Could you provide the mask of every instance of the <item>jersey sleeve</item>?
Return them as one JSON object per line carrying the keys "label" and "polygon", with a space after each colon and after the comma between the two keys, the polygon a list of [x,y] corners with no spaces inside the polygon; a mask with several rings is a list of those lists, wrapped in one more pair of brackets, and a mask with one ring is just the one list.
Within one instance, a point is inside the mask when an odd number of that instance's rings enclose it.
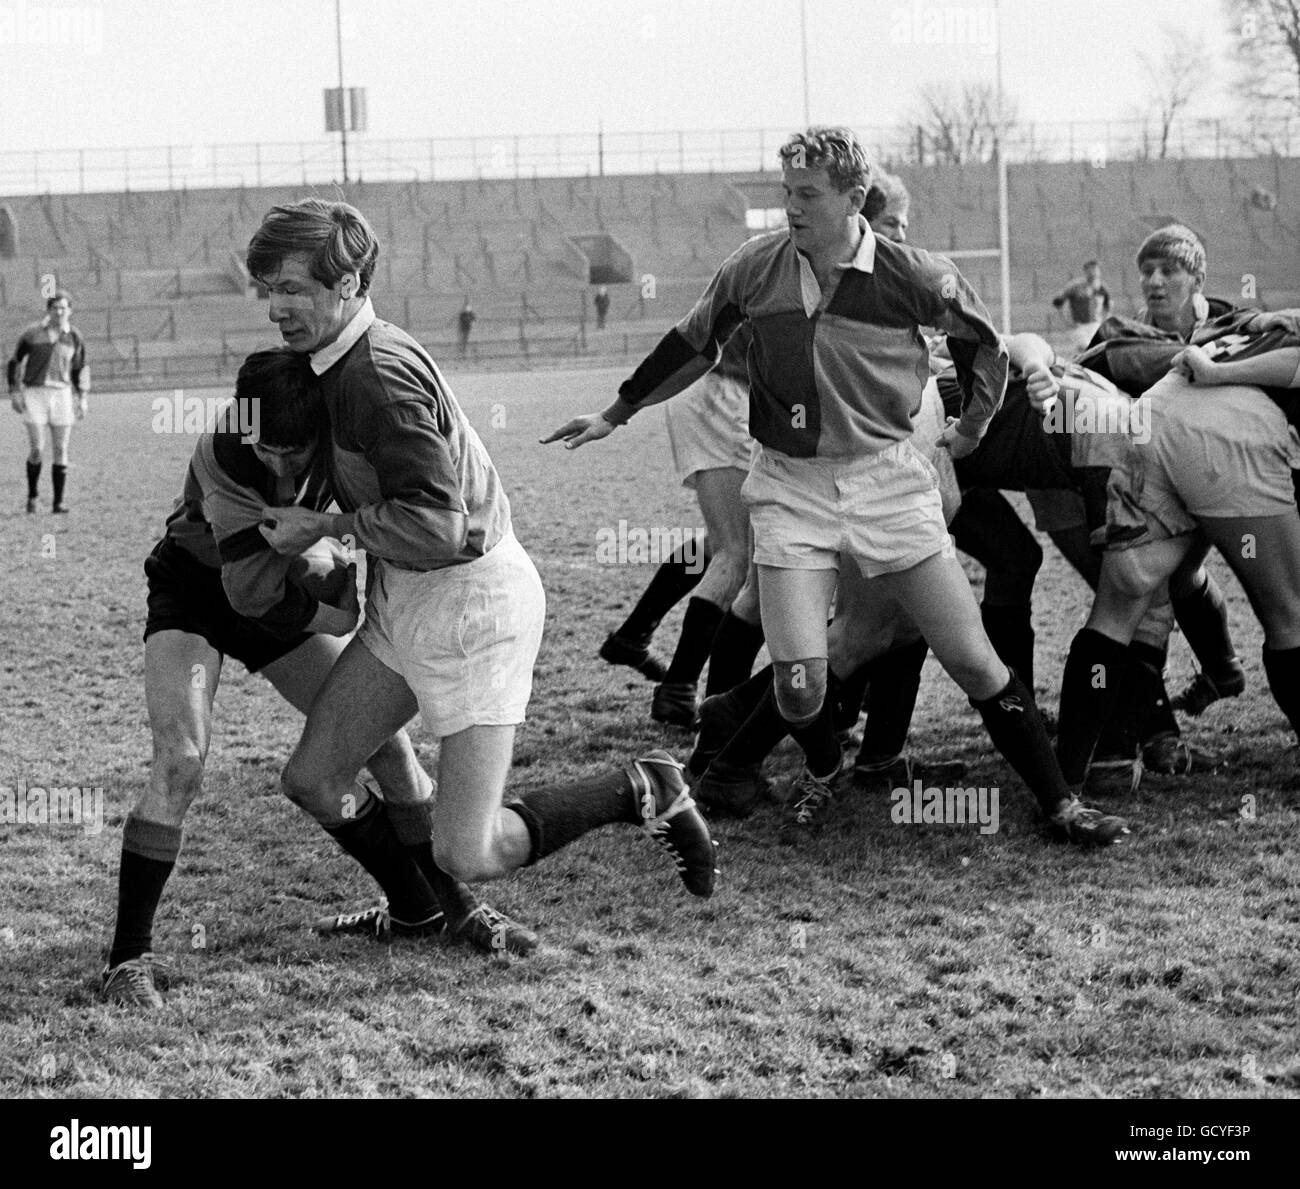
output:
{"label": "jersey sleeve", "polygon": [[341,516],[342,531],[353,535],[357,546],[399,565],[419,567],[433,560],[453,559],[464,550],[470,529],[470,514],[462,496],[459,476],[448,439],[451,426],[441,427],[428,391],[412,373],[398,366],[391,366],[370,372],[363,382],[382,385],[384,401],[363,402],[359,414],[365,421],[355,427],[368,464],[379,477],[380,499]]}
{"label": "jersey sleeve", "polygon": [[915,284],[920,297],[917,322],[932,326],[944,333],[962,395],[958,429],[965,437],[980,439],[1003,400],[1008,379],[1009,357],[1006,348],[991,323],[987,310],[974,290],[952,262],[941,256],[922,253]]}
{"label": "jersey sleeve", "polygon": [[668,399],[691,386],[719,362],[725,344],[745,319],[743,291],[754,253],[753,240],[736,251],[725,261],[693,308],[660,342],[629,378],[620,387],[617,401],[603,415],[616,425],[625,422],[640,408]]}
{"label": "jersey sleeve", "polygon": [[234,611],[257,622],[276,635],[286,638],[302,633],[317,611],[318,601],[288,579],[295,557],[277,554],[259,531],[264,500],[258,490],[237,481],[236,475],[240,468],[235,452],[252,449],[240,443],[234,435],[208,433],[201,440],[191,465],[202,494],[202,510],[211,527],[221,561],[222,585]]}

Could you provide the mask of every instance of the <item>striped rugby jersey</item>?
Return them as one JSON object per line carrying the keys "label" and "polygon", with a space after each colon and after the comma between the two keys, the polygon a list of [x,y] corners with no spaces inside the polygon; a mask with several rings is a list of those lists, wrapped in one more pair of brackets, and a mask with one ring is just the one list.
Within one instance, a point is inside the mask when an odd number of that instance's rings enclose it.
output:
{"label": "striped rugby jersey", "polygon": [[767,448],[789,456],[845,461],[874,453],[910,436],[929,372],[929,353],[919,327],[932,325],[946,334],[963,395],[959,430],[978,440],[1000,403],[1006,385],[1008,358],[980,300],[950,260],[878,237],[859,216],[862,241],[852,262],[837,267],[838,280],[823,294],[810,265],[783,230],[751,239],[727,259],[691,312],[666,336],[620,388],[618,398],[603,415],[616,425],[627,421],[639,408],[678,394],[717,362],[723,346],[741,323],[748,323],[754,336],[747,357],[750,386],[749,432]]}
{"label": "striped rugby jersey", "polygon": [[84,338],[74,326],[63,332],[44,319],[27,327],[20,338],[7,368],[7,380],[11,388],[16,386],[19,368],[23,368],[22,383],[26,387],[53,386],[74,386],[83,393],[89,390],[89,369],[87,365]]}
{"label": "striped rugby jersey", "polygon": [[486,554],[511,531],[510,505],[491,459],[432,358],[411,336],[392,324],[376,319],[369,299],[336,340],[311,355],[312,368],[319,375],[332,438],[329,481],[343,513],[337,535],[351,534],[357,546],[401,570],[429,571],[467,562]]}
{"label": "striped rugby jersey", "polygon": [[281,493],[277,479],[258,458],[251,443],[244,440],[233,402],[220,411],[213,429],[201,437],[191,458],[182,494],[168,519],[166,533],[172,544],[184,549],[202,565],[221,570],[223,586],[233,610],[286,639],[301,633],[316,614],[319,602],[287,577],[297,558],[276,553],[259,531],[262,507],[296,505],[323,512],[334,498],[328,487],[328,451],[319,449],[305,475],[298,477],[292,498]]}

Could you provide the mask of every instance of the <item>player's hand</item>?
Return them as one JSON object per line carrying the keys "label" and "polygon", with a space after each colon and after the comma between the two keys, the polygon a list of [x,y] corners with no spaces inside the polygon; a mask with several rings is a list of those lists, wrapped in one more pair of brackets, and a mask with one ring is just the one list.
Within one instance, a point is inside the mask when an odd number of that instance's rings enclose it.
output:
{"label": "player's hand", "polygon": [[1171,360],[1171,369],[1192,383],[1207,385],[1221,383],[1218,366],[1208,354],[1201,347],[1192,345],[1184,348]]}
{"label": "player's hand", "polygon": [[277,553],[289,555],[301,554],[329,533],[333,519],[326,514],[295,506],[267,507],[262,508],[259,531]]}
{"label": "player's hand", "polygon": [[20,389],[13,389],[10,393],[11,404],[14,411],[19,414],[24,414],[26,409],[24,392]]}
{"label": "player's hand", "polygon": [[574,418],[546,437],[540,439],[541,444],[548,444],[562,439],[567,449],[574,449],[587,443],[600,440],[613,432],[615,427],[599,413]]}
{"label": "player's hand", "polygon": [[979,439],[970,438],[958,430],[958,418],[948,418],[946,428],[933,444],[938,448],[947,450],[954,460],[968,456],[979,446]]}
{"label": "player's hand", "polygon": [[1300,335],[1300,310],[1287,310],[1258,313],[1242,328],[1251,333],[1260,333],[1279,328],[1287,331],[1292,334]]}
{"label": "player's hand", "polygon": [[1059,396],[1061,385],[1057,379],[1047,367],[1035,366],[1025,373],[1027,395],[1032,407],[1039,413],[1045,415]]}
{"label": "player's hand", "polygon": [[79,421],[84,419],[86,415],[88,406],[86,397],[82,396],[77,399],[76,410],[76,419]]}

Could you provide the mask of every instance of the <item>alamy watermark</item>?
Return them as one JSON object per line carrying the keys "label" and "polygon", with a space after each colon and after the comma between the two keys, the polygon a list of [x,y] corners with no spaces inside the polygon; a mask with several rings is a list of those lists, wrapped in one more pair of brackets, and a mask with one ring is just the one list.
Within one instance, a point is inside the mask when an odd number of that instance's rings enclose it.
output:
{"label": "alamy watermark", "polygon": [[598,530],[596,536],[596,562],[600,565],[616,565],[661,564],[680,552],[681,560],[687,573],[694,575],[702,572],[707,564],[704,531],[695,527],[629,526],[628,520],[620,520],[616,528],[606,527]]}
{"label": "alamy watermark", "polygon": [[203,397],[186,394],[183,389],[175,389],[170,397],[162,396],[153,398],[151,405],[151,431],[156,434],[184,434],[199,435],[215,429],[220,421],[227,427],[238,431],[244,444],[252,444],[260,441],[260,399],[255,397]]}
{"label": "alamy watermark", "polygon": [[1046,433],[1091,434],[1112,434],[1126,436],[1141,444],[1149,442],[1151,435],[1151,403],[1145,399],[1132,400],[1126,397],[1099,396],[1063,385],[1060,394],[1048,404],[1044,412],[1043,428]]}
{"label": "alamy watermark", "polygon": [[996,52],[998,15],[995,7],[989,4],[968,6],[931,4],[916,0],[909,6],[896,6],[891,10],[890,39],[894,44],[913,45],[977,45],[982,54],[990,55]]}
{"label": "alamy watermark", "polygon": [[891,791],[891,820],[896,824],[912,825],[920,824],[964,825],[978,823],[980,833],[985,835],[999,832],[999,787],[925,787],[920,779],[914,781],[911,789],[900,787]]}
{"label": "alamy watermark", "polygon": [[0,825],[80,825],[87,835],[97,835],[102,831],[104,818],[104,790],[102,786],[28,786],[24,780],[16,788],[0,784]]}

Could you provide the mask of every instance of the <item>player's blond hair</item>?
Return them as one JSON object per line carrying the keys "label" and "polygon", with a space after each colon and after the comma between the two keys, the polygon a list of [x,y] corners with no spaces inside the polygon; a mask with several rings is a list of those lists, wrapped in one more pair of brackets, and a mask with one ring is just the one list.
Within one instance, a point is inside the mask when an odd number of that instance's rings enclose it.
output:
{"label": "player's blond hair", "polygon": [[871,184],[872,168],[864,149],[851,129],[839,126],[814,126],[803,132],[793,134],[779,150],[779,157],[783,164],[793,164],[795,168],[825,169],[832,184],[840,194],[860,185],[864,190]]}

